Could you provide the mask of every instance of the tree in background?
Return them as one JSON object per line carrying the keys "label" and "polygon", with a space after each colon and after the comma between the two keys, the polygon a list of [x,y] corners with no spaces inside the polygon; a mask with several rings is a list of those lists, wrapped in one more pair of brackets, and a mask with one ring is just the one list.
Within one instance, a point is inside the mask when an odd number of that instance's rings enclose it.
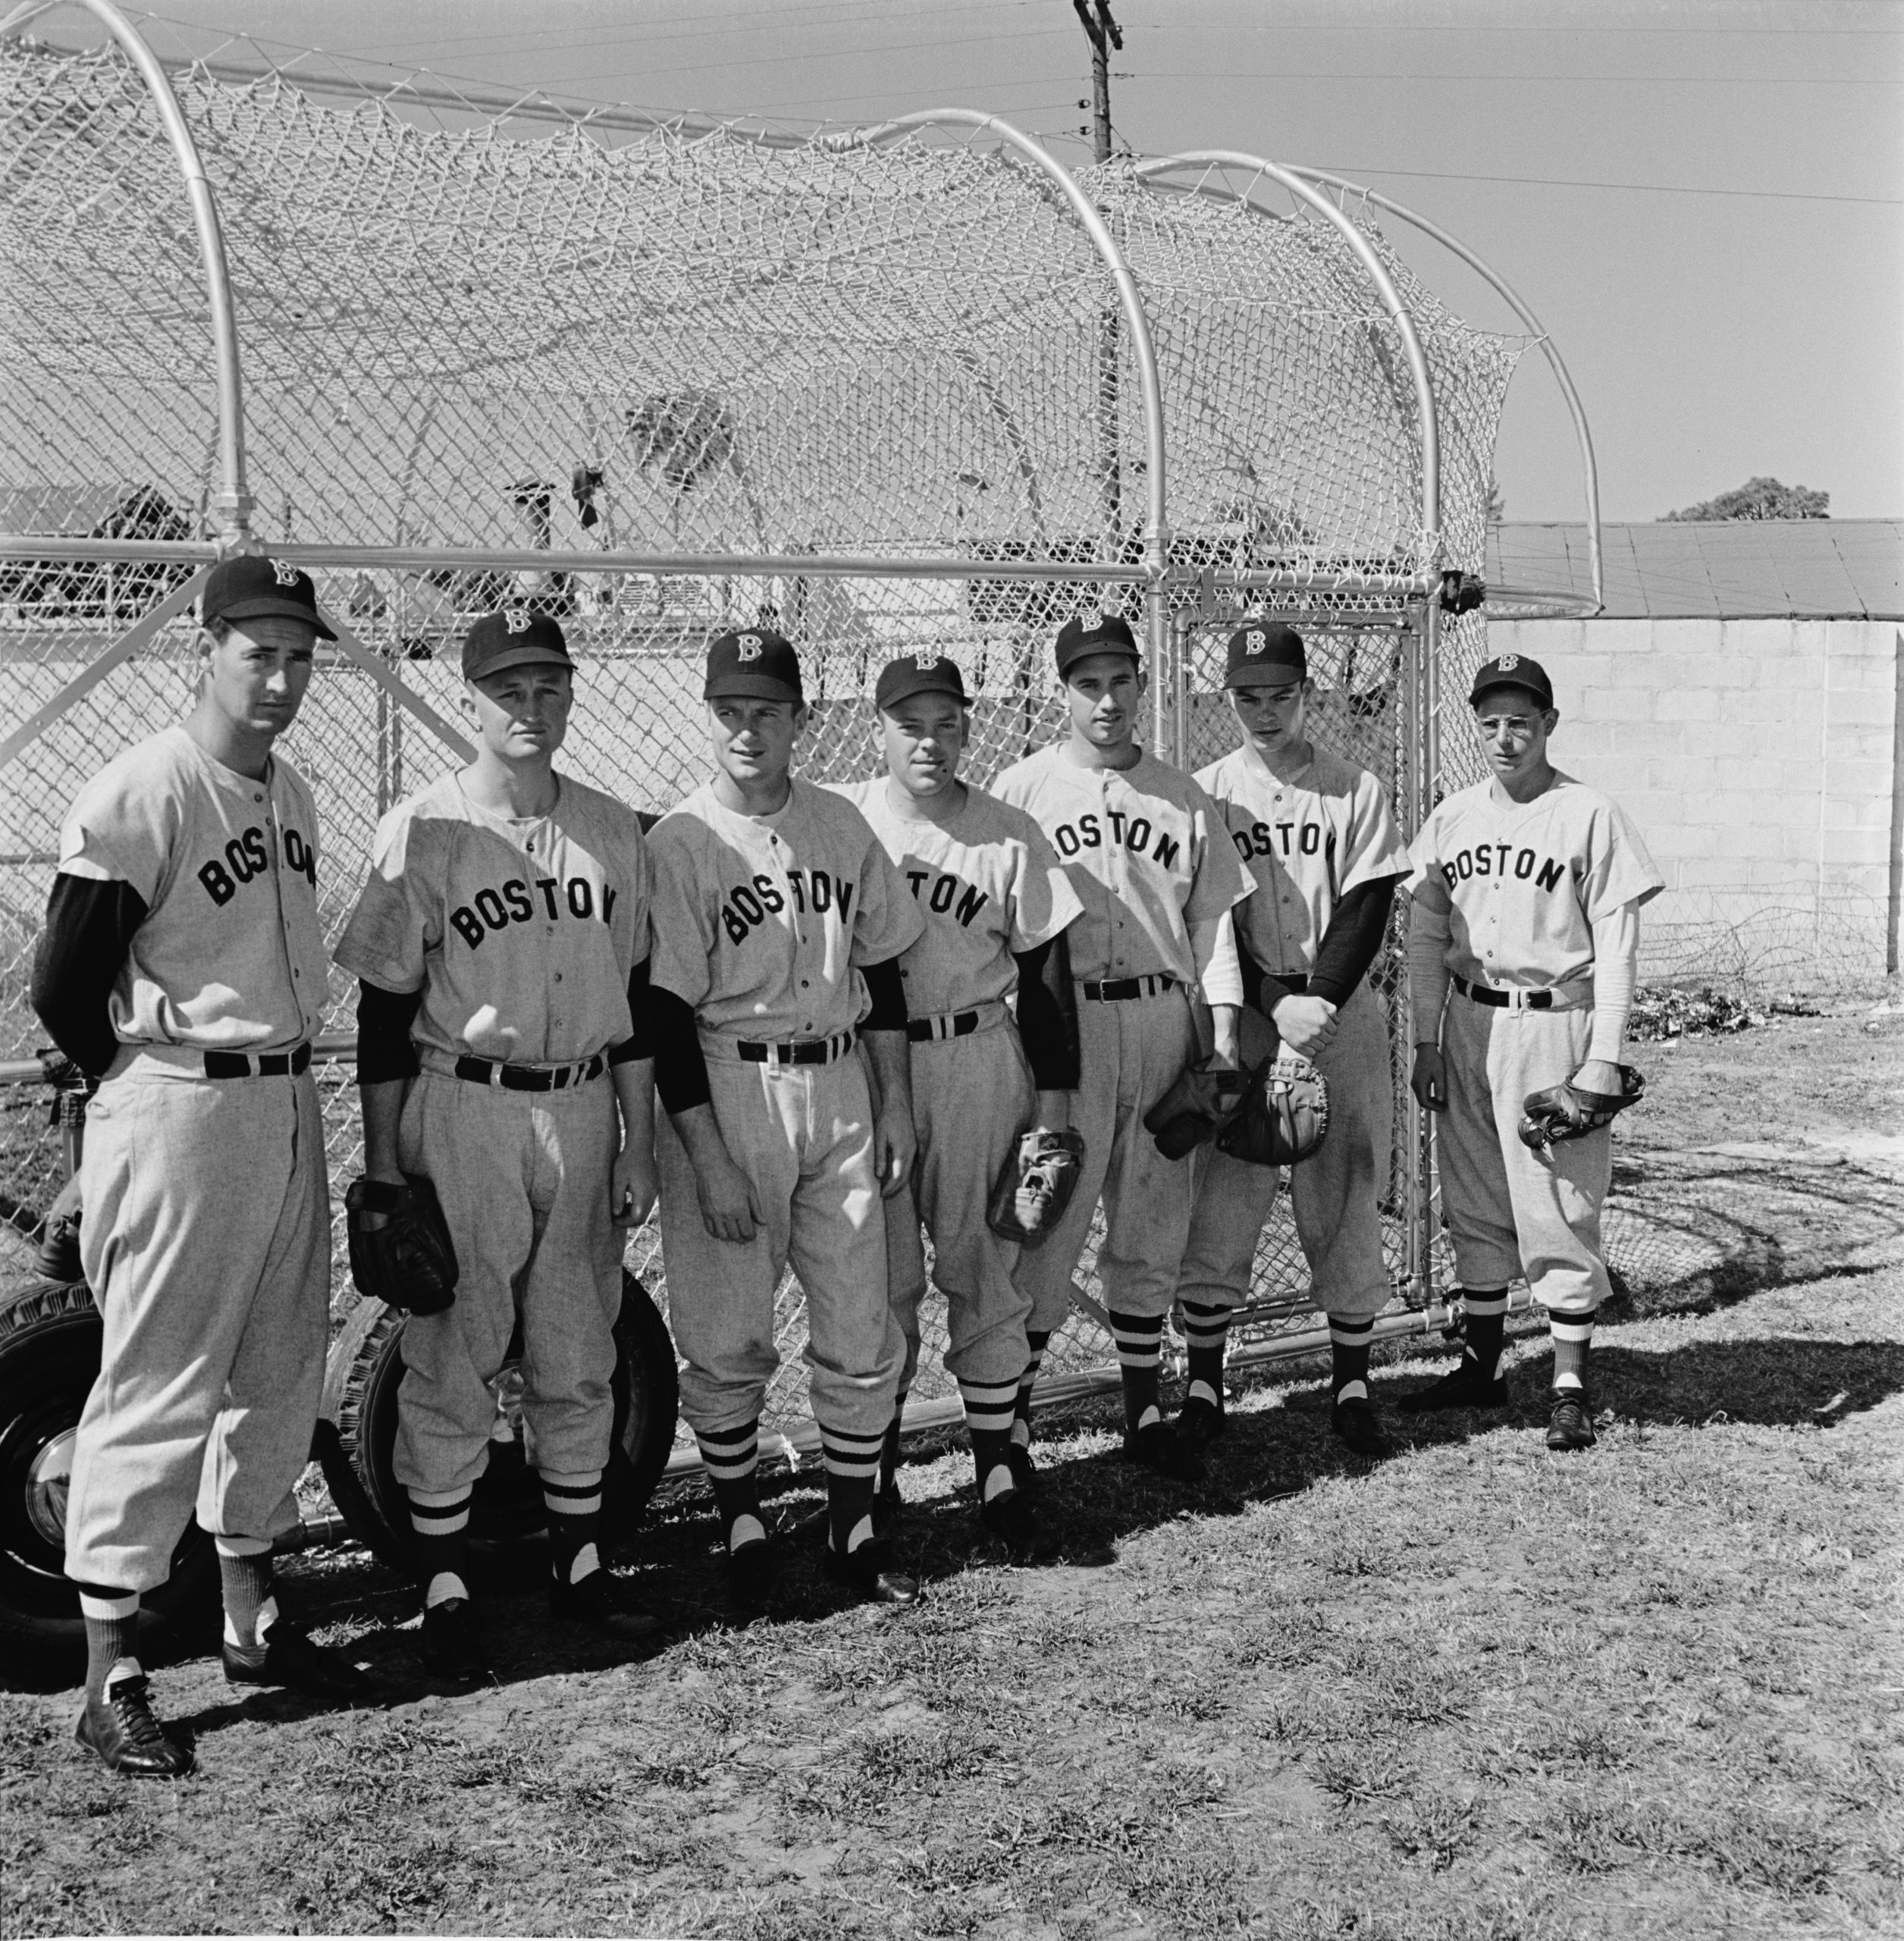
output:
{"label": "tree in background", "polygon": [[1829,494],[1798,485],[1787,487],[1775,478],[1762,475],[1708,501],[1664,515],[1667,522],[1809,519],[1828,518]]}

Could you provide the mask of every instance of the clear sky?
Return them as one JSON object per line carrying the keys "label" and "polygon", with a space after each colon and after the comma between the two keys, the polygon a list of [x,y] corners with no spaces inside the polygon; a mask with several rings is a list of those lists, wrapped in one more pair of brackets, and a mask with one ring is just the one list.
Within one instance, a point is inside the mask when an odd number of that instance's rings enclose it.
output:
{"label": "clear sky", "polygon": [[[1112,114],[1120,140],[1145,153],[1223,146],[1339,171],[1416,207],[1489,259],[1541,315],[1575,375],[1599,449],[1604,516],[1646,520],[1764,473],[1830,492],[1834,516],[1904,516],[1904,0],[1112,0],[1126,45],[1113,61]],[[171,17],[495,82],[641,105],[787,119],[870,120],[914,108],[961,105],[1002,113],[1076,158],[1089,53],[1070,0],[168,0]],[[1559,397],[1538,359],[1526,359],[1510,397],[1497,468],[1510,519],[1577,516],[1579,471]],[[1510,325],[1510,315],[1456,262],[1397,239],[1444,296],[1478,323]]]}

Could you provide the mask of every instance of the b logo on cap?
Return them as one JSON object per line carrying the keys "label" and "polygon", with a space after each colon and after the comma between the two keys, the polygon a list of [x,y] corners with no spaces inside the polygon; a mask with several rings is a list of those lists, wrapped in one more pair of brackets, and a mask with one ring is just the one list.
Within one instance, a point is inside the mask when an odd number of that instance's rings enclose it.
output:
{"label": "b logo on cap", "polygon": [[914,656],[915,668],[918,671],[930,671],[939,666],[941,657],[933,654],[922,654]]}
{"label": "b logo on cap", "polygon": [[759,635],[748,633],[739,636],[737,644],[738,658],[743,662],[757,660],[761,656],[763,644]]}
{"label": "b logo on cap", "polygon": [[1267,643],[1266,633],[1258,630],[1251,630],[1247,635],[1245,644],[1245,652],[1250,655],[1259,654],[1266,650]]}
{"label": "b logo on cap", "polygon": [[529,610],[525,605],[517,604],[505,608],[503,616],[506,632],[510,634],[525,633],[530,630],[531,618]]}
{"label": "b logo on cap", "polygon": [[1513,654],[1509,654],[1500,657],[1496,663],[1498,671],[1504,673],[1514,671],[1519,666],[1519,656]]}
{"label": "b logo on cap", "polygon": [[276,582],[280,587],[293,588],[297,585],[301,576],[299,569],[293,563],[274,560],[271,563]]}

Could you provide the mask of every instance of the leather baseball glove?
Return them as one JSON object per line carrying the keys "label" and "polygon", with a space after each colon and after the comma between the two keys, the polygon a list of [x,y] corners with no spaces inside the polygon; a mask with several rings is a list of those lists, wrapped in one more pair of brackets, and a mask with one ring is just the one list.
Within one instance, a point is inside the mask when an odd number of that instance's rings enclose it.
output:
{"label": "leather baseball glove", "polygon": [[1328,1087],[1322,1074],[1307,1060],[1285,1049],[1253,1073],[1238,1109],[1216,1138],[1219,1149],[1235,1159],[1263,1165],[1294,1165],[1313,1154],[1326,1134],[1329,1115]]}
{"label": "leather baseball glove", "polygon": [[1207,1056],[1189,1065],[1145,1115],[1143,1123],[1164,1157],[1176,1160],[1217,1136],[1227,1127],[1243,1102],[1250,1079],[1245,1071],[1217,1065]]}
{"label": "leather baseball glove", "polygon": [[[407,1174],[403,1187],[360,1177],[352,1183],[346,1193],[347,1228],[352,1278],[361,1295],[416,1314],[439,1312],[453,1305],[459,1271],[452,1240],[433,1186],[427,1177]],[[365,1214],[384,1215],[383,1224],[372,1229],[364,1224]]]}
{"label": "leather baseball glove", "polygon": [[1049,1239],[1063,1216],[1076,1190],[1086,1149],[1082,1136],[1071,1130],[1059,1133],[1037,1127],[1021,1134],[1006,1156],[987,1202],[987,1223],[994,1234],[1034,1250]]}
{"label": "leather baseball glove", "polygon": [[1639,1102],[1645,1093],[1644,1075],[1630,1066],[1617,1066],[1623,1089],[1618,1096],[1582,1090],[1570,1080],[1526,1095],[1518,1130],[1522,1143],[1533,1150],[1543,1151],[1554,1142],[1580,1138],[1610,1123],[1618,1113]]}

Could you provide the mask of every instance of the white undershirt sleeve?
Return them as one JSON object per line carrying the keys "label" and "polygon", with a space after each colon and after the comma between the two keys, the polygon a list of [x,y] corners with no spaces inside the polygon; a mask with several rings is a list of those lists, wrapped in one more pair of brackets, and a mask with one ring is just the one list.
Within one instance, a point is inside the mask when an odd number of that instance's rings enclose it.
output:
{"label": "white undershirt sleeve", "polygon": [[1639,923],[1638,903],[1628,902],[1592,924],[1595,956],[1593,1016],[1587,1057],[1589,1061],[1620,1061],[1626,1028],[1636,986]]}
{"label": "white undershirt sleeve", "polygon": [[1190,939],[1205,1002],[1212,1006],[1225,1005],[1241,1008],[1244,1002],[1243,985],[1231,916],[1227,911],[1219,917],[1190,925]]}
{"label": "white undershirt sleeve", "polygon": [[1444,885],[1432,876],[1415,889],[1411,898],[1407,948],[1407,961],[1413,1043],[1438,1046],[1451,977],[1445,961],[1451,936],[1451,908]]}

